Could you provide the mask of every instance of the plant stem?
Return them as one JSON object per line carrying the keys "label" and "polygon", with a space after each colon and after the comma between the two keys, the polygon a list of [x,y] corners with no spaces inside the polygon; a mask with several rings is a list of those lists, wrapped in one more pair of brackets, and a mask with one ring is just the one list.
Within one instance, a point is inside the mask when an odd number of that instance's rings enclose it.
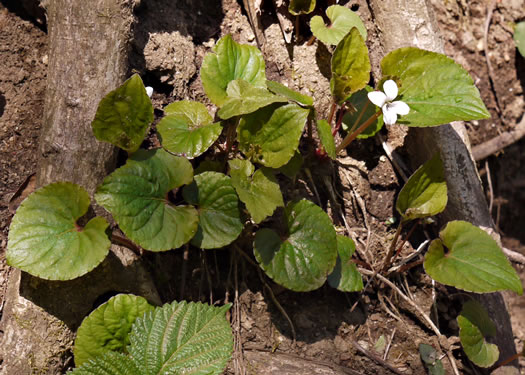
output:
{"label": "plant stem", "polygon": [[417,220],[413,226],[411,228],[399,247],[398,248],[394,255],[392,259],[392,261],[399,255],[402,249],[405,244],[410,238],[418,224],[419,224],[419,220]]}
{"label": "plant stem", "polygon": [[339,130],[341,126],[343,118],[343,117],[346,112],[345,104],[343,103],[340,108],[338,118],[335,126],[332,131],[332,135],[335,136],[335,135]]}
{"label": "plant stem", "polygon": [[141,248],[136,245],[130,240],[124,237],[122,237],[116,234],[111,234],[111,242],[115,243],[116,245],[123,246],[129,249],[134,252],[138,257],[142,256],[142,253]]}
{"label": "plant stem", "polygon": [[330,109],[330,113],[328,118],[328,122],[330,125],[331,126],[335,112],[337,104],[333,99],[332,104]]}
{"label": "plant stem", "polygon": [[403,228],[403,224],[402,220],[397,228],[397,229],[392,242],[389,249],[386,257],[381,268],[381,271],[385,271],[391,263],[392,257],[396,248],[397,243],[402,229]]}
{"label": "plant stem", "polygon": [[381,114],[380,110],[379,112],[377,112],[373,115],[355,131],[347,135],[336,149],[336,154],[340,152],[341,150],[345,148],[360,134],[378,118]]}

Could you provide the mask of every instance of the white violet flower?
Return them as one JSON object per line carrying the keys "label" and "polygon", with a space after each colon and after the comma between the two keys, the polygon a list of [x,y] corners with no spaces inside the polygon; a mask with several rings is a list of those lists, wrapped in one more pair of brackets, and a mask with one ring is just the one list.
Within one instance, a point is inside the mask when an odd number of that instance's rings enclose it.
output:
{"label": "white violet flower", "polygon": [[151,98],[151,97],[153,93],[153,88],[149,86],[145,87],[147,95]]}
{"label": "white violet flower", "polygon": [[409,106],[405,102],[399,101],[393,101],[398,95],[398,87],[394,80],[388,80],[384,82],[383,87],[384,92],[379,91],[375,91],[368,93],[369,100],[375,105],[382,109],[384,123],[388,125],[392,125],[396,123],[398,115],[407,115],[410,110]]}

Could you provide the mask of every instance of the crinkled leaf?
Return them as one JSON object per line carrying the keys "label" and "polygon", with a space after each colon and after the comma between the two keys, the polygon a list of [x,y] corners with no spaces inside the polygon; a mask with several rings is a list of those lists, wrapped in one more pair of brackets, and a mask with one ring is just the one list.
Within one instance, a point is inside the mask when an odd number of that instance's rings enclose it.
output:
{"label": "crinkled leaf", "polygon": [[213,122],[213,117],[209,114],[208,110],[204,104],[194,101],[185,100],[176,102],[170,104],[164,108],[164,112],[165,116],[174,115],[183,117],[190,126],[190,127],[195,128],[210,124]]}
{"label": "crinkled leaf", "polygon": [[297,16],[303,14],[308,14],[312,12],[315,8],[316,4],[316,0],[290,0],[290,2],[288,8],[289,12],[293,15]]}
{"label": "crinkled leaf", "polygon": [[301,105],[306,106],[313,106],[313,98],[310,96],[302,94],[296,91],[291,89],[284,85],[280,83],[275,81],[267,80],[266,82],[267,88],[271,91],[276,94],[284,97]]}
{"label": "crinkled leaf", "polygon": [[438,152],[433,158],[428,161],[417,170],[408,180],[400,192],[396,204],[396,208],[405,221],[436,215],[445,209],[447,202],[447,188],[443,170],[442,162]]}
{"label": "crinkled leaf", "polygon": [[525,21],[522,21],[517,24],[514,31],[514,39],[517,47],[520,53],[524,58],[525,56]]}
{"label": "crinkled leaf", "polygon": [[184,188],[183,193],[184,198],[190,203],[198,206],[199,216],[199,224],[197,232],[191,243],[194,245],[203,249],[210,249],[219,248],[227,245],[234,241],[242,231],[243,225],[240,219],[239,202],[235,190],[229,177],[221,173],[213,172],[204,172],[195,176],[193,183]]}
{"label": "crinkled leaf", "polygon": [[332,159],[336,160],[336,153],[335,142],[334,138],[332,134],[332,129],[329,123],[325,120],[317,120],[317,128],[320,140],[327,155]]}
{"label": "crinkled leaf", "polygon": [[75,184],[64,182],[60,182],[45,186],[37,190],[22,202],[11,222],[6,256],[8,264],[40,278],[51,280],[70,280],[83,275],[92,270],[105,259],[108,253],[111,244],[106,231],[109,225],[105,219],[101,217],[92,218],[82,229],[75,222],[87,213],[90,203],[89,195],[83,188]]}
{"label": "crinkled leaf", "polygon": [[112,298],[92,312],[83,320],[77,332],[74,347],[74,352],[75,364],[79,366],[88,361],[102,354],[107,351],[116,351],[125,352],[126,348],[129,343],[129,335],[132,325],[138,317],[142,316],[148,311],[153,310],[153,307],[142,297],[128,294],[119,294]]}
{"label": "crinkled leaf", "polygon": [[464,304],[461,312],[457,319],[460,330],[459,335],[462,346],[464,351],[470,360],[480,367],[486,368],[491,366],[499,359],[499,352],[498,348],[495,344],[491,344],[486,341],[487,336],[496,336],[496,328],[494,324],[483,307],[478,301],[470,300]]}
{"label": "crinkled leaf", "polygon": [[332,94],[339,104],[344,101],[354,93],[364,88],[370,79],[370,73],[371,67],[367,48],[363,38],[356,28],[352,28],[348,34],[339,42],[332,56],[331,65],[332,76],[330,80],[330,86]]}
{"label": "crinkled leaf", "polygon": [[[424,266],[426,272],[435,280],[443,284],[453,286],[459,289],[479,293],[487,293],[502,290],[512,290],[519,294],[523,294],[523,288],[520,279],[504,254],[494,239],[483,230],[465,221],[450,221],[440,233],[440,239],[433,240],[425,257]],[[444,245],[448,249],[445,254]]]}
{"label": "crinkled leaf", "polygon": [[[369,100],[367,94],[373,90],[368,84],[365,88],[358,91],[353,94],[348,101],[357,111],[347,111],[343,118],[342,128],[350,133],[355,130],[368,119],[374,115],[377,109]],[[360,139],[365,139],[374,136],[383,126],[383,116],[381,115],[361,133],[356,137]],[[356,123],[358,119],[360,121]]]}
{"label": "crinkled leaf", "polygon": [[287,102],[286,98],[273,94],[265,88],[257,87],[241,79],[231,81],[228,85],[227,90],[228,97],[223,104],[222,108],[218,111],[218,115],[223,119],[228,119],[232,117],[254,112],[258,109],[277,102]]}
{"label": "crinkled leaf", "polygon": [[361,275],[357,269],[356,264],[351,260],[352,256],[355,251],[355,243],[351,238],[341,235],[337,235],[337,243],[338,255],[335,267],[332,273],[328,277],[328,282],[330,286],[344,292],[355,292],[363,289],[363,284]]}
{"label": "crinkled leaf", "polygon": [[266,88],[265,65],[264,60],[260,51],[253,46],[237,44],[230,35],[226,35],[218,41],[213,53],[210,53],[205,56],[201,69],[201,78],[205,92],[212,102],[219,107],[223,105],[227,99],[227,89],[228,85],[232,80],[243,79],[254,86]]}
{"label": "crinkled leaf", "polygon": [[326,14],[331,22],[330,26],[325,25],[324,20],[319,16],[312,17],[310,24],[311,30],[314,36],[324,43],[330,45],[337,45],[350,31],[354,27],[358,29],[363,39],[366,40],[367,36],[367,32],[365,27],[359,16],[354,12],[344,6],[336,5],[332,5],[326,9]]}
{"label": "crinkled leaf", "polygon": [[399,80],[399,99],[406,103],[410,108],[410,112],[401,118],[398,123],[410,126],[431,126],[444,124],[452,121],[484,119],[491,117],[482,101],[479,93],[467,71],[451,59],[441,54],[423,50],[413,47],[405,47],[393,51],[383,58],[381,65],[383,75],[394,78]]}
{"label": "crinkled leaf", "polygon": [[263,228],[256,233],[254,244],[254,254],[260,266],[271,279],[289,289],[296,291],[308,291],[316,289],[323,285],[335,265],[337,256],[337,243],[335,230],[328,215],[319,207],[306,199],[295,203],[289,203],[285,210],[285,225],[288,232],[284,241],[274,230]]}
{"label": "crinkled leaf", "polygon": [[240,199],[246,206],[255,223],[259,223],[267,217],[271,215],[277,207],[284,206],[283,199],[278,182],[272,172],[266,168],[258,169],[254,174],[254,167],[251,161],[236,159],[229,161],[231,181]]}
{"label": "crinkled leaf", "polygon": [[238,134],[239,146],[242,151],[253,158],[257,162],[272,168],[279,168],[288,162],[293,156],[299,145],[299,141],[309,114],[309,109],[302,108],[295,104],[289,104],[278,107],[275,105],[265,107],[251,114],[244,116],[241,120],[237,130]]}
{"label": "crinkled leaf", "polygon": [[163,251],[178,248],[190,240],[197,231],[198,219],[197,211],[193,207],[185,206],[175,206],[166,199],[169,191],[191,182],[193,177],[193,170],[189,161],[185,158],[174,156],[161,149],[147,151],[141,149],[129,159],[126,164],[104,179],[103,184],[98,187],[95,197],[98,204],[110,211],[122,230],[130,239],[146,249],[154,251]]}
{"label": "crinkled leaf", "polygon": [[419,349],[420,355],[423,362],[428,371],[429,375],[445,375],[445,373],[442,362],[439,358],[437,351],[431,346],[426,344],[420,344]]}
{"label": "crinkled leaf", "polygon": [[150,99],[147,94],[142,81],[139,75],[135,74],[125,82],[123,85],[106,95],[100,102],[94,119],[92,125],[94,135],[98,140],[107,142],[117,146],[131,153],[136,151],[140,146],[145,136],[150,123],[153,121],[153,107]]}
{"label": "crinkled leaf", "polygon": [[122,353],[112,351],[108,351],[99,356],[98,356],[85,363],[80,367],[75,369],[71,372],[67,374],[76,375],[145,375],[128,356]]}

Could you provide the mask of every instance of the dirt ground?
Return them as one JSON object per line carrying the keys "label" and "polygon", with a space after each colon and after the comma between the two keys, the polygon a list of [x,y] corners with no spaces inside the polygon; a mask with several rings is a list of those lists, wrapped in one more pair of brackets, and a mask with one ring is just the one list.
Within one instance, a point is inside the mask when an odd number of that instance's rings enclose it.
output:
{"label": "dirt ground", "polygon": [[[398,299],[388,287],[375,285],[362,294],[344,294],[325,286],[314,292],[298,294],[287,290],[260,276],[253,265],[238,258],[231,259],[221,251],[190,254],[190,265],[195,265],[194,271],[187,274],[184,296],[188,299],[236,302],[232,311],[234,330],[245,351],[245,361],[232,362],[227,371],[234,374],[236,366],[245,366],[249,373],[257,374],[254,353],[271,352],[327,368],[347,368],[363,374],[389,374],[389,369],[358,350],[358,346],[379,357],[404,374],[425,374],[417,349],[420,342],[437,346],[436,338],[410,305]],[[47,38],[44,26],[38,24],[12,1],[0,1],[0,318],[9,270],[5,263],[8,227],[13,214],[11,198],[35,171],[46,84]],[[223,34],[231,33],[238,42],[255,44],[256,40],[240,1],[180,1],[181,6],[174,7],[172,0],[149,0],[137,10],[138,21],[131,53],[131,68],[140,72],[146,84],[154,87],[153,100],[156,110],[179,99],[205,100],[198,73],[203,57]],[[512,39],[512,23],[525,19],[525,0],[511,0],[498,3],[491,16],[491,23],[486,34],[487,1],[432,0],[445,42],[446,53],[470,72],[493,118],[466,123],[473,146],[514,128],[524,115],[525,60],[517,52]],[[328,211],[339,229],[355,239],[360,255],[369,260],[382,259],[395,230],[388,222],[395,215],[395,197],[404,182],[384,152],[379,137],[357,142],[350,152],[334,165],[313,160],[308,162],[315,179],[301,175],[295,183],[282,179],[285,198],[305,194]],[[273,6],[268,0],[262,8],[265,43],[263,51],[267,62],[267,76],[313,96],[322,116],[329,110],[329,83],[313,60],[322,65],[329,54],[318,43],[308,46],[307,17],[301,21],[302,40],[293,46],[286,46]],[[478,163],[479,169],[504,246],[525,255],[525,230],[521,209],[525,209],[525,138]],[[434,285],[421,268],[415,268],[395,282],[426,312],[440,311],[439,328],[449,336],[457,336],[456,311],[453,297],[440,299],[433,305],[433,295],[448,296],[449,288]],[[168,276],[180,268],[181,255],[149,254],[151,262],[159,266],[159,279],[173,281],[160,291],[166,303],[178,297],[180,278]],[[505,292],[518,350],[523,347],[525,340],[525,298]],[[342,1],[359,14],[370,27],[371,17],[365,1]],[[459,349],[454,351],[461,373],[476,374]],[[415,234],[401,253],[406,256],[426,238],[424,232]],[[384,128],[380,134],[388,141],[397,138]],[[514,265],[525,283],[525,265]],[[493,70],[491,83],[485,55],[489,55]],[[208,280],[199,267],[208,267]],[[233,263],[235,270],[234,280],[229,276]],[[180,60],[168,58],[177,51]],[[429,227],[427,231],[435,235],[437,229]],[[445,357],[444,366],[450,369]]]}

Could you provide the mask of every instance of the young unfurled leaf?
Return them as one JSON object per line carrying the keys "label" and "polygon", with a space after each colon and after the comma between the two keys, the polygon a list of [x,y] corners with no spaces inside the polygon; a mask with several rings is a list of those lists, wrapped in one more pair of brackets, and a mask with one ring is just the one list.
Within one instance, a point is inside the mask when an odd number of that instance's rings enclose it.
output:
{"label": "young unfurled leaf", "polygon": [[199,303],[174,302],[149,312],[143,317],[136,320],[132,327],[132,331],[129,336],[130,344],[128,348],[129,356],[116,352],[108,352],[87,362],[72,372],[73,375],[141,375],[166,374],[198,374],[217,375],[222,374],[231,356],[233,349],[233,336],[229,322],[224,315],[231,305],[215,307]]}
{"label": "young unfurled leaf", "polygon": [[[369,100],[367,94],[370,92],[374,91],[368,84],[365,88],[358,91],[351,95],[348,101],[357,111],[349,111],[343,116],[342,125],[343,129],[349,133],[353,132],[355,130],[368,119],[374,115],[377,109]],[[383,126],[383,116],[381,115],[361,133],[356,137],[359,139],[365,139],[374,136]],[[355,122],[359,119],[358,123]]]}
{"label": "young unfurled leaf", "polygon": [[370,75],[371,67],[367,48],[363,38],[356,28],[352,28],[348,34],[339,42],[332,56],[331,66],[332,76],[330,80],[330,86],[332,94],[337,102],[342,103],[354,93],[364,88],[370,79]]}
{"label": "young unfurled leaf", "polygon": [[226,35],[218,41],[214,48],[214,52],[206,55],[201,68],[201,78],[204,89],[207,95],[214,104],[220,107],[224,104],[228,96],[226,91],[229,83],[233,80],[242,79],[256,87],[266,88],[265,65],[264,60],[260,51],[253,46],[237,44],[230,35]]}
{"label": "young unfurled leaf", "polygon": [[129,335],[132,325],[138,317],[142,317],[147,311],[151,311],[154,307],[149,304],[143,297],[127,294],[118,294],[100,306],[84,319],[77,332],[74,347],[74,354],[75,364],[79,366],[91,359],[101,355],[107,351],[116,351],[125,352],[128,344],[129,346]]}
{"label": "young unfurled leaf", "polygon": [[246,160],[236,159],[229,161],[231,180],[234,187],[240,199],[246,206],[255,223],[259,223],[267,217],[271,215],[277,207],[284,206],[283,198],[277,180],[270,170],[266,168],[261,168],[254,172],[254,166],[250,161]]}
{"label": "young unfurled leaf", "polygon": [[92,125],[94,135],[98,140],[110,143],[131,153],[135,152],[143,141],[150,123],[153,121],[153,106],[139,75],[135,74],[125,82],[123,85],[106,95],[100,102],[94,119]]}
{"label": "young unfurled leaf", "polygon": [[483,230],[465,221],[450,221],[440,233],[440,239],[433,240],[425,257],[424,266],[426,272],[435,280],[443,284],[453,286],[459,289],[477,293],[488,293],[507,289],[512,290],[519,294],[523,294],[523,289],[520,279],[512,266],[494,239]]}
{"label": "young unfurled leaf", "polygon": [[357,269],[356,264],[352,262],[351,258],[356,249],[354,241],[350,238],[342,235],[337,235],[337,243],[338,255],[336,264],[334,270],[328,277],[328,282],[330,286],[344,292],[355,292],[363,289],[362,277]]}
{"label": "young unfurled leaf", "polygon": [[95,197],[98,204],[110,211],[122,230],[130,239],[146,249],[154,251],[163,251],[177,248],[188,242],[197,231],[198,217],[196,209],[189,206],[175,206],[167,200],[167,194],[171,190],[191,182],[193,177],[193,168],[187,159],[174,156],[161,149],[147,151],[141,149],[133,155],[124,166],[120,168],[104,179],[103,184],[98,187]]}
{"label": "young unfurled leaf", "polygon": [[305,95],[291,89],[284,85],[280,83],[275,81],[267,80],[266,83],[268,89],[272,92],[278,95],[282,96],[303,106],[309,106],[309,107],[313,106],[313,99],[311,96]]}
{"label": "young unfurled leaf", "polygon": [[237,130],[240,149],[246,154],[252,156],[253,160],[268,167],[274,168],[278,168],[287,163],[294,154],[299,145],[299,141],[303,131],[310,110],[302,108],[295,104],[287,104],[279,107],[276,105],[265,107],[253,113],[242,117],[239,126]]}
{"label": "young unfurled leaf", "polygon": [[383,75],[397,79],[400,84],[399,91],[399,98],[410,107],[410,112],[401,118],[398,123],[410,126],[431,126],[444,124],[453,121],[482,119],[491,117],[482,101],[478,90],[474,85],[472,79],[462,67],[451,59],[441,54],[412,47],[405,47],[393,51],[383,58],[381,65]]}
{"label": "young unfurled leaf", "polygon": [[219,117],[223,119],[228,119],[232,117],[254,112],[258,109],[277,102],[287,102],[287,99],[269,92],[266,88],[256,87],[241,79],[231,81],[228,85],[227,90],[228,97],[222,107],[218,112]]}
{"label": "young unfurled leaf", "polygon": [[203,249],[210,249],[219,248],[227,245],[234,241],[242,231],[243,225],[240,219],[239,202],[230,178],[222,173],[212,172],[204,172],[194,177],[193,183],[184,188],[183,195],[188,202],[197,206],[199,213],[199,224],[197,232],[191,243],[194,245]]}
{"label": "young unfurled leaf", "polygon": [[525,21],[522,21],[517,24],[514,30],[514,40],[518,49],[518,50],[523,57],[525,57]]}
{"label": "young unfurled leaf", "polygon": [[316,0],[290,0],[289,6],[288,9],[291,14],[296,16],[298,15],[311,13],[315,8],[316,4]]}
{"label": "young unfurled leaf", "polygon": [[165,149],[173,153],[181,155],[191,159],[201,155],[215,142],[220,135],[222,130],[221,122],[213,123],[213,118],[209,114],[206,108],[202,103],[190,101],[180,101],[167,106],[164,111],[166,115],[159,123],[157,127],[162,145]]}
{"label": "young unfurled leaf", "polygon": [[364,41],[367,37],[366,28],[358,15],[346,7],[338,5],[333,5],[327,8],[326,13],[331,22],[331,25],[326,26],[321,16],[313,16],[310,23],[311,30],[314,36],[324,43],[330,45],[337,45],[350,31],[354,27],[358,29]]}
{"label": "young unfurled leaf", "polygon": [[90,203],[89,195],[83,188],[75,184],[64,182],[59,182],[42,187],[27,197],[21,204],[12,220],[9,233],[6,258],[9,265],[41,278],[51,280],[70,280],[86,274],[102,262],[107,255],[111,244],[106,231],[109,225],[103,217],[94,217],[82,228],[77,225],[77,220],[87,213]]}
{"label": "young unfurled leaf", "polygon": [[447,188],[443,170],[442,162],[438,152],[433,158],[428,161],[413,174],[406,183],[400,192],[396,204],[397,210],[405,221],[432,216],[441,212],[445,209],[447,202]]}
{"label": "young unfurled leaf", "polygon": [[334,138],[332,134],[332,128],[326,120],[318,120],[317,123],[317,128],[320,140],[327,155],[332,159],[336,160],[336,151]]}
{"label": "young unfurled leaf", "polygon": [[486,368],[491,366],[499,359],[499,352],[498,348],[495,344],[491,344],[486,341],[487,337],[496,336],[496,327],[481,304],[474,300],[469,300],[464,304],[461,312],[457,319],[460,330],[459,335],[462,346],[464,351],[470,360],[480,367]]}
{"label": "young unfurled leaf", "polygon": [[442,362],[438,357],[438,353],[436,351],[432,346],[423,343],[419,345],[419,352],[422,360],[430,375],[445,375],[445,373]]}
{"label": "young unfurled leaf", "polygon": [[289,203],[285,210],[286,228],[288,232],[284,240],[272,229],[263,228],[256,233],[254,244],[254,254],[260,266],[271,279],[289,289],[296,291],[309,291],[319,288],[326,280],[328,275],[334,268],[337,256],[337,245],[336,234],[330,219],[322,209],[306,199],[295,203]]}

